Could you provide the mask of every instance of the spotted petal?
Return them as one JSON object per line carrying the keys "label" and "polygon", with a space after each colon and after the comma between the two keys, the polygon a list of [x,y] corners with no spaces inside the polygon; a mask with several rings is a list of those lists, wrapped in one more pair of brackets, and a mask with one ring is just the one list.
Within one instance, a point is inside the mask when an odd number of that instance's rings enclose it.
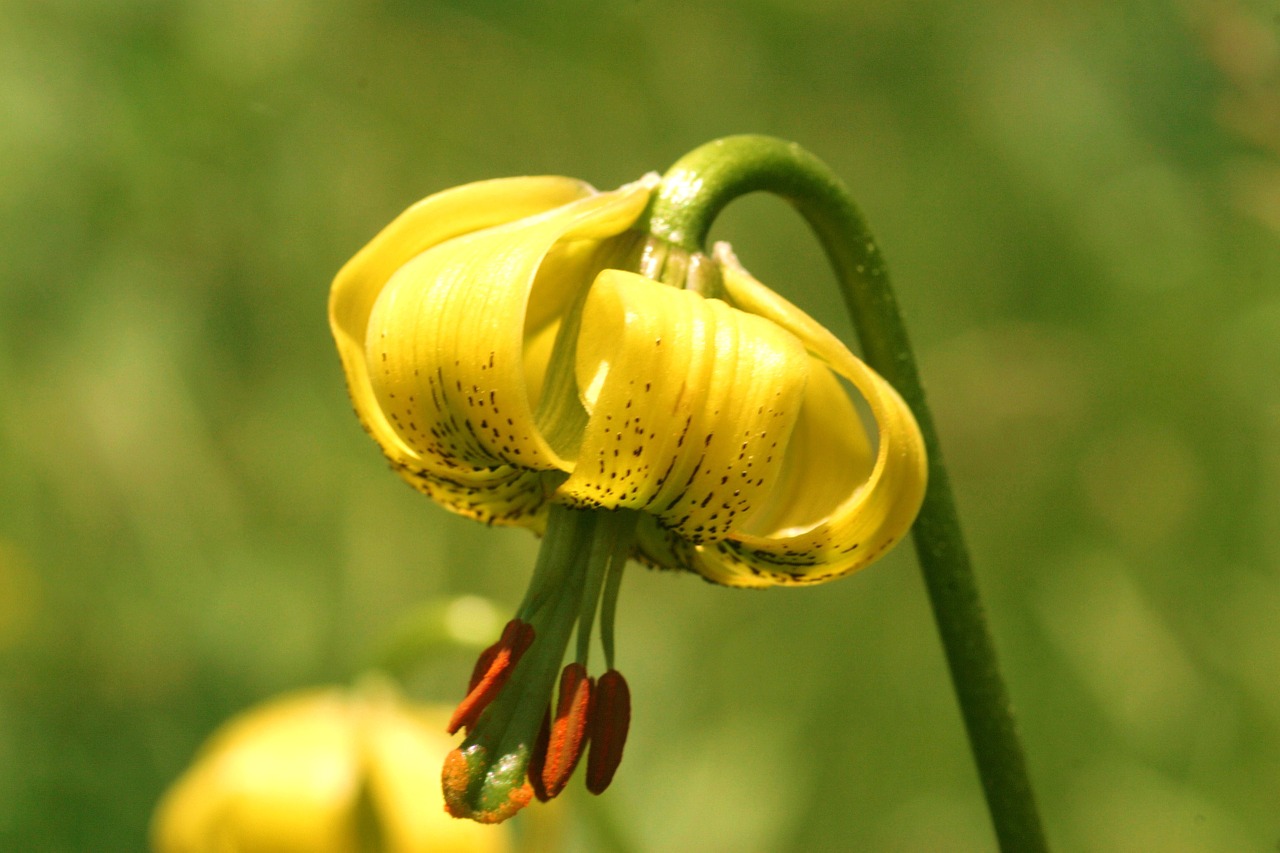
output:
{"label": "spotted petal", "polygon": [[453,188],[421,200],[395,219],[340,270],[331,289],[329,308],[330,322],[347,379],[348,388],[360,420],[391,459],[412,461],[414,455],[404,446],[386,420],[373,395],[365,350],[369,317],[380,292],[399,267],[428,249],[458,236],[544,212],[591,194],[591,188],[580,180],[551,176],[490,180]]}
{"label": "spotted petal", "polygon": [[799,340],[775,324],[690,291],[675,289],[631,273],[608,269],[597,276],[584,310],[577,362],[578,382],[590,417],[573,473],[557,496],[577,506],[638,509],[656,518],[663,526],[693,544],[718,541],[749,519],[776,485],[808,377],[808,358]]}
{"label": "spotted petal", "polygon": [[[475,184],[431,197],[404,214],[349,263],[336,279],[329,313],[358,415],[401,475],[450,509],[489,522],[534,524],[549,487],[544,474],[562,469],[568,464],[544,439],[535,421],[524,362],[527,302],[535,285],[547,294],[540,306],[563,304],[591,278],[575,275],[597,245],[627,230],[646,204],[652,181],[642,181],[611,193],[596,194],[586,185],[564,178],[521,178]],[[538,327],[554,326],[554,318],[545,312],[531,319]]]}
{"label": "spotted petal", "polygon": [[[734,586],[819,583],[855,571],[869,564],[906,534],[919,508],[926,484],[926,460],[923,440],[908,406],[887,382],[863,363],[822,326],[746,272],[723,243],[716,250],[729,300],[738,308],[767,319],[795,335],[813,355],[851,383],[864,398],[878,429],[878,446],[873,467],[865,481],[851,489],[820,518],[802,526],[789,526],[764,534],[739,532],[711,547],[698,548],[693,555],[694,568],[710,580]],[[819,442],[825,432],[831,453],[825,462],[838,480],[846,481],[860,468],[858,442],[840,446],[841,431],[850,428],[844,414],[824,425],[822,415],[834,394],[827,383],[809,384],[823,399],[809,397],[805,405],[817,417],[799,437],[803,442]],[[820,477],[820,454],[808,454],[803,466],[809,470],[789,481],[790,488],[780,499],[811,514],[815,501],[806,492]]]}

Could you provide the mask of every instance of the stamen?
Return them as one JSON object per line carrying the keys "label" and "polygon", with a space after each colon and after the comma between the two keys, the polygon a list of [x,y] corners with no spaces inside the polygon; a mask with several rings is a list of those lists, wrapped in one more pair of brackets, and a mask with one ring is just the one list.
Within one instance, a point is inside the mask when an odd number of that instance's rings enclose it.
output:
{"label": "stamen", "polygon": [[549,706],[543,718],[542,724],[532,750],[527,775],[535,795],[540,802],[546,802],[551,799],[543,783],[543,776],[551,732],[551,710]]}
{"label": "stamen", "polygon": [[[548,515],[547,530],[527,595],[499,641],[479,656],[468,695],[451,719],[450,731],[468,727],[467,740],[447,759],[442,779],[448,813],[485,822],[504,820],[533,799],[550,799],[562,791],[587,747],[593,712],[593,681],[588,677],[585,658],[598,600],[610,574],[629,549],[637,513],[584,511],[553,504]],[[605,762],[610,777],[620,755],[618,712],[614,710],[604,728],[611,744]],[[583,659],[560,668],[576,625]],[[547,709],[556,686],[558,672],[560,693],[552,715]]]}
{"label": "stamen", "polygon": [[501,692],[516,665],[532,643],[535,636],[534,628],[523,620],[513,619],[507,623],[499,640],[481,653],[471,677],[467,695],[459,705],[450,720],[447,729],[450,735],[464,727],[470,729],[491,701]]}
{"label": "stamen", "polygon": [[587,765],[586,786],[591,793],[599,795],[609,786],[621,760],[629,728],[631,714],[629,688],[621,673],[611,668],[599,678],[592,695],[589,726],[590,746]]}
{"label": "stamen", "polygon": [[468,683],[467,694],[471,693],[480,683],[493,664],[501,645],[501,639],[496,641],[482,651],[475,664]]}
{"label": "stamen", "polygon": [[615,645],[614,640],[614,629],[617,603],[623,573],[634,537],[633,531],[630,535],[620,537],[615,543],[614,551],[611,555],[602,594],[600,621],[601,643],[605,658],[605,666],[611,670],[614,666]]}
{"label": "stamen", "polygon": [[554,798],[563,790],[577,765],[587,741],[589,713],[593,683],[582,663],[571,663],[561,672],[560,691],[555,718],[552,724],[544,767],[541,774],[543,787],[548,798]]}
{"label": "stamen", "polygon": [[624,534],[635,522],[625,511],[602,514],[601,525],[604,532],[593,542],[588,571],[584,583],[578,619],[576,661],[585,667],[588,662],[592,632],[602,588],[612,561],[616,556],[617,540],[627,538]]}

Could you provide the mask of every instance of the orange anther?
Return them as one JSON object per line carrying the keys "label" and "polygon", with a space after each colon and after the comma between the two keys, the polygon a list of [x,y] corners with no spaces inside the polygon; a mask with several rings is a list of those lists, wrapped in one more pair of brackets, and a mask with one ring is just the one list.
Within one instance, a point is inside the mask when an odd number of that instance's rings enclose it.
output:
{"label": "orange anther", "polygon": [[501,639],[484,649],[479,656],[474,666],[468,684],[467,691],[468,695],[479,685],[485,675],[493,664],[499,651]]}
{"label": "orange anther", "polygon": [[590,707],[593,682],[582,663],[570,663],[561,673],[560,691],[554,720],[552,724],[542,775],[543,786],[549,799],[557,796],[564,788],[576,767],[587,741],[588,715]]}
{"label": "orange anther", "polygon": [[593,692],[590,711],[590,747],[587,765],[586,786],[591,793],[598,795],[607,789],[621,761],[630,722],[631,713],[629,689],[625,680],[617,670],[610,669],[600,677]]}
{"label": "orange anther", "polygon": [[453,734],[463,727],[471,728],[483,711],[502,689],[514,668],[534,640],[534,630],[531,625],[518,619],[513,619],[507,623],[499,640],[482,652],[472,675],[468,693],[456,709],[449,722],[448,733]]}

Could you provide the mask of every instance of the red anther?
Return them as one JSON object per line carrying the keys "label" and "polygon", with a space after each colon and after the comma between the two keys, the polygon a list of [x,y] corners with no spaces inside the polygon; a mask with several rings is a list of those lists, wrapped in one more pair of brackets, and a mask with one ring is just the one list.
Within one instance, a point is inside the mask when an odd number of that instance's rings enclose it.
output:
{"label": "red anther", "polygon": [[557,796],[564,788],[577,765],[587,741],[588,714],[591,703],[593,682],[582,663],[571,663],[561,672],[560,691],[541,780],[549,799]]}
{"label": "red anther", "polygon": [[532,787],[535,795],[540,802],[547,802],[550,798],[543,783],[543,777],[551,731],[551,709],[548,707],[543,719],[538,735],[530,755],[530,759],[527,771],[528,780]]}
{"label": "red anther", "polygon": [[447,732],[453,734],[463,727],[471,728],[489,703],[498,695],[517,663],[533,642],[535,633],[531,625],[518,619],[513,619],[507,623],[499,640],[481,653],[472,677],[467,696],[459,704],[449,722]]}
{"label": "red anther", "polygon": [[590,711],[590,747],[587,764],[586,788],[593,794],[601,794],[609,786],[621,760],[629,727],[631,712],[629,688],[623,676],[616,670],[610,669],[599,678],[593,693]]}

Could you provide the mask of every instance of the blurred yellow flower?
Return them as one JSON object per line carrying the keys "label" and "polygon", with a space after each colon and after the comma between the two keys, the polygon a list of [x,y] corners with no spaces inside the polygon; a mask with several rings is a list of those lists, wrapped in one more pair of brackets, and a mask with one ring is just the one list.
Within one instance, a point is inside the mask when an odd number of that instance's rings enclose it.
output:
{"label": "blurred yellow flower", "polygon": [[504,853],[511,849],[509,831],[453,819],[444,812],[438,769],[455,741],[444,733],[448,710],[403,702],[389,685],[372,683],[353,691],[335,688],[306,690],[280,697],[232,719],[209,739],[193,764],[163,797],[152,820],[152,844],[157,853],[357,853],[376,850],[388,853]]}

